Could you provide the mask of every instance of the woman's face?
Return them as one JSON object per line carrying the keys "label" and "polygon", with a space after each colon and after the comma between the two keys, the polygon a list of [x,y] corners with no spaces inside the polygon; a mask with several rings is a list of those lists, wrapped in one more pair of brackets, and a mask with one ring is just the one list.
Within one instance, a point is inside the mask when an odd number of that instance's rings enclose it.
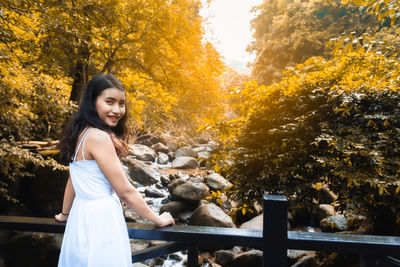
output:
{"label": "woman's face", "polygon": [[120,119],[125,115],[125,93],[117,88],[110,88],[104,90],[96,99],[95,105],[99,118],[103,121],[110,127],[115,127]]}

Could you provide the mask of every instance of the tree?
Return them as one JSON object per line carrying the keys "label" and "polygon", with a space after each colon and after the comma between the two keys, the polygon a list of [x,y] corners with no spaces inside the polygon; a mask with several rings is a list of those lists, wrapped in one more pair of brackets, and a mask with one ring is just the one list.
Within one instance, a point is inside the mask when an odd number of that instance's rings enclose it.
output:
{"label": "tree", "polygon": [[280,80],[280,76],[286,67],[290,67],[303,62],[311,56],[320,56],[329,57],[329,49],[326,48],[326,43],[332,38],[339,36],[343,33],[355,32],[358,36],[367,31],[367,29],[378,25],[371,16],[367,16],[359,13],[357,9],[353,8],[342,7],[339,0],[315,0],[303,1],[281,0],[278,1],[266,0],[254,10],[259,13],[252,22],[252,26],[255,30],[254,36],[255,40],[247,49],[256,54],[256,59],[253,65],[253,69],[252,73],[255,79],[260,83],[267,85]]}
{"label": "tree", "polygon": [[373,14],[378,15],[378,20],[384,20],[388,19],[390,20],[390,24],[393,25],[400,16],[399,12],[400,8],[400,4],[399,1],[393,0],[386,1],[370,0],[342,0],[343,5],[356,5],[366,9],[368,13],[369,12]]}

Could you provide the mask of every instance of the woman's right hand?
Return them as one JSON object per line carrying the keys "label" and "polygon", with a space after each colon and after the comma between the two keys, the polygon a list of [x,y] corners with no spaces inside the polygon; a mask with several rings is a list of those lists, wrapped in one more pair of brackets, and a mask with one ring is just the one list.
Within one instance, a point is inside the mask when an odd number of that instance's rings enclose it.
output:
{"label": "woman's right hand", "polygon": [[155,224],[159,227],[162,227],[170,225],[175,223],[173,218],[169,212],[164,212],[159,216],[160,220]]}

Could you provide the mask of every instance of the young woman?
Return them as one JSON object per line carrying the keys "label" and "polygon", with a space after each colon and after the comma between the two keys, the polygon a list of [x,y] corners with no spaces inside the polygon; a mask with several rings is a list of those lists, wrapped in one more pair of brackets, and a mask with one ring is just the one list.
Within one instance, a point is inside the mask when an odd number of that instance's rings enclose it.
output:
{"label": "young woman", "polygon": [[88,84],[78,111],[71,119],[64,130],[60,143],[61,157],[69,163],[70,176],[66,185],[61,213],[54,217],[59,221],[67,221],[58,266],[63,267],[115,266],[122,267],[132,266],[131,251],[127,229],[120,201],[125,203],[138,214],[161,227],[175,223],[170,213],[164,213],[159,216],[148,206],[138,192],[127,179],[120,163],[120,157],[126,154],[126,144],[124,140],[126,133],[126,111],[125,92],[123,86],[114,76],[110,75],[96,75]]}

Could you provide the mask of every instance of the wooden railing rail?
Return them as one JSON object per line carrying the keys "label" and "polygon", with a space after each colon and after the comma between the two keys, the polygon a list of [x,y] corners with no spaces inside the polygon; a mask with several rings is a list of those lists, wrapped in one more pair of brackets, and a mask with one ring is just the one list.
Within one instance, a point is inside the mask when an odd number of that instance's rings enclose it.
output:
{"label": "wooden railing rail", "polygon": [[[287,200],[284,196],[264,195],[264,230],[257,230],[200,226],[175,225],[162,228],[158,228],[151,224],[135,223],[127,223],[129,237],[133,239],[156,240],[170,241],[161,245],[134,252],[132,257],[133,263],[187,249],[188,253],[188,267],[198,266],[198,248],[200,244],[223,244],[244,246],[263,250],[263,266],[286,266],[286,259],[287,249],[296,249],[316,251],[333,251],[348,254],[360,254],[360,265],[364,267],[377,266],[400,266],[400,241],[400,237],[393,236],[360,235],[329,233],[287,231]],[[0,229],[35,232],[64,233],[65,224],[57,222],[51,218],[41,218],[6,216],[0,216]]]}

